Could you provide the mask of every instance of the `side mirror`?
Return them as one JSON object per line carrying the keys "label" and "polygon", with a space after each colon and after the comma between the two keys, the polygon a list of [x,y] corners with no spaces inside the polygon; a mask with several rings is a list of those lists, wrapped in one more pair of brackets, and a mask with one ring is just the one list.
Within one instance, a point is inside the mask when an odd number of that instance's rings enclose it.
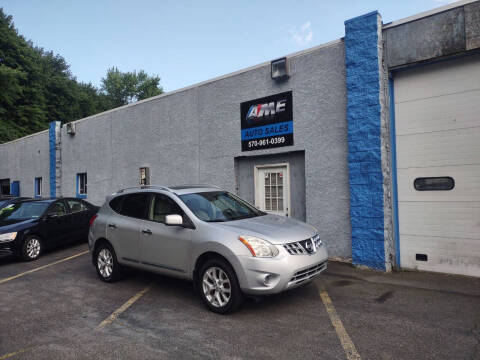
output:
{"label": "side mirror", "polygon": [[183,220],[182,216],[175,214],[173,215],[166,215],[165,220],[165,225],[170,226],[182,226],[183,224]]}

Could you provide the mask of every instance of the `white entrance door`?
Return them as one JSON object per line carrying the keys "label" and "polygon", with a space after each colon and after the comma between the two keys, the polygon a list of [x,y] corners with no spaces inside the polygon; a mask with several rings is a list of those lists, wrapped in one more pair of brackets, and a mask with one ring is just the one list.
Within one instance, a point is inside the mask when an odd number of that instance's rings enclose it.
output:
{"label": "white entrance door", "polygon": [[473,56],[435,64],[398,73],[394,80],[397,155],[397,170],[400,246],[400,261],[401,267],[474,276],[480,276],[480,65],[480,56]]}
{"label": "white entrance door", "polygon": [[281,165],[261,166],[255,166],[255,205],[260,209],[266,212],[279,215],[287,216],[291,216],[289,211],[290,205],[290,190],[289,171],[288,164],[279,164]]}

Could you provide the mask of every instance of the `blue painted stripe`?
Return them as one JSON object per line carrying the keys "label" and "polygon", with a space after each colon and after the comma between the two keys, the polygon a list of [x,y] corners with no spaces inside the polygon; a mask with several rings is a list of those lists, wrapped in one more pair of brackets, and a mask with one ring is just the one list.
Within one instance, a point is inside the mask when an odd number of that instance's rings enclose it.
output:
{"label": "blue painted stripe", "polygon": [[50,178],[50,197],[56,197],[56,145],[56,122],[54,121],[49,123],[49,144],[50,166],[50,170],[49,174]]}
{"label": "blue painted stripe", "polygon": [[257,127],[245,129],[241,130],[241,141],[269,137],[289,134],[293,133],[293,121],[286,121],[288,122],[283,122]]}
{"label": "blue painted stripe", "polygon": [[392,190],[393,212],[394,222],[395,244],[395,250],[396,264],[398,268],[401,266],[400,261],[400,244],[399,227],[398,204],[397,170],[396,149],[396,139],[395,116],[395,107],[394,86],[394,82],[393,75],[389,76],[390,112],[390,131],[391,149],[392,171]]}

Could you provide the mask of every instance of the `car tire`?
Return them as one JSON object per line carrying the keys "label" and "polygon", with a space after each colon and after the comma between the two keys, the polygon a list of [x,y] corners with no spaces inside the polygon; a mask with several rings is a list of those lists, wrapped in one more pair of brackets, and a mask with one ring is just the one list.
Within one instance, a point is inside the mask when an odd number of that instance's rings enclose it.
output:
{"label": "car tire", "polygon": [[225,314],[235,311],[240,306],[244,299],[244,296],[239,286],[238,280],[234,270],[228,262],[220,258],[213,258],[208,260],[201,266],[197,280],[197,288],[203,301],[210,310],[216,313]]}
{"label": "car tire", "polygon": [[110,244],[106,243],[102,243],[96,248],[95,253],[95,266],[98,275],[101,280],[105,282],[113,282],[119,280],[122,276],[122,268],[117,259],[115,252],[113,248]]}
{"label": "car tire", "polygon": [[32,261],[37,260],[40,256],[42,252],[42,241],[39,236],[35,235],[31,235],[26,238],[22,245],[21,250],[20,257],[25,261]]}

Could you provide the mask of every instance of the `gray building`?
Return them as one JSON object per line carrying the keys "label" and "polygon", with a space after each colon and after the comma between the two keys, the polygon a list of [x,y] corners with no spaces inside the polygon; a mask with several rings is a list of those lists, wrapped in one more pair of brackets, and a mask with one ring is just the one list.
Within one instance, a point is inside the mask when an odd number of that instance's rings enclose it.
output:
{"label": "gray building", "polygon": [[179,90],[134,103],[64,125],[60,121],[51,123],[48,130],[0,145],[0,190],[23,196],[78,196],[100,206],[107,195],[121,188],[147,183],[164,185],[202,183],[216,184],[237,194],[266,211],[304,220],[318,228],[332,257],[386,271],[396,267],[480,276],[480,119],[480,1],[461,1],[432,11],[384,25],[379,12],[373,12],[346,21],[344,38]]}

